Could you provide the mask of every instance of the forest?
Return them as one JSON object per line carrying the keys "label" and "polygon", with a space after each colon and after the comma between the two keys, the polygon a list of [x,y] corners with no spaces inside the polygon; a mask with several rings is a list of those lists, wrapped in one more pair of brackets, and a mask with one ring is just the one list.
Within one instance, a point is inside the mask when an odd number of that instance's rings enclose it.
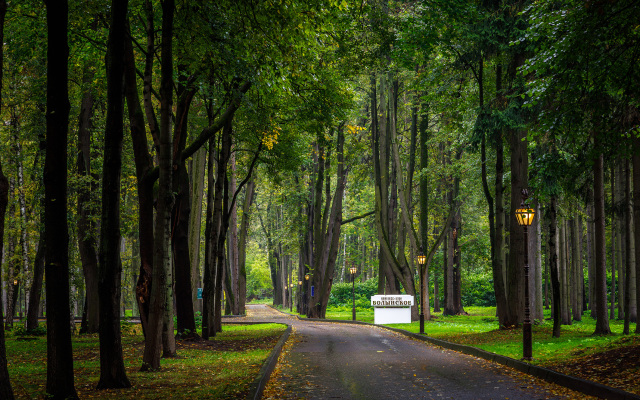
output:
{"label": "forest", "polygon": [[[561,326],[586,318],[596,318],[595,335],[610,334],[609,320],[623,319],[625,333],[640,333],[640,169],[640,2],[631,0],[422,0],[223,0],[207,2],[172,0],[0,1],[0,239],[1,251],[0,398],[13,398],[5,352],[5,330],[47,330],[47,393],[54,398],[75,398],[71,335],[98,332],[100,340],[100,388],[130,387],[122,361],[120,318],[139,318],[145,334],[142,370],[160,370],[161,358],[176,355],[176,337],[198,337],[196,319],[202,318],[202,339],[220,333],[222,314],[244,314],[247,301],[266,296],[311,318],[324,318],[334,283],[368,282],[381,294],[402,293],[417,296],[411,317],[442,310],[445,315],[463,314],[471,291],[480,291],[496,309],[500,330],[522,326],[525,306],[524,247],[528,249],[531,318],[542,321],[544,308],[552,307],[554,335],[561,335]],[[514,213],[522,206],[536,210],[527,241]],[[417,255],[427,256],[424,265],[417,264]]]}

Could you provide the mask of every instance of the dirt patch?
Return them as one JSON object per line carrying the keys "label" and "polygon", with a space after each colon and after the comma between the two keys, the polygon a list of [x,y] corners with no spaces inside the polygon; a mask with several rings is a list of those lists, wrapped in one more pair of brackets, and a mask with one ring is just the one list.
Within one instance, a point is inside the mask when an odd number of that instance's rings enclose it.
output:
{"label": "dirt patch", "polygon": [[638,378],[640,375],[640,345],[632,345],[578,358],[570,362],[559,364],[550,365],[549,368],[565,374],[574,376],[592,381],[640,395],[640,381]]}

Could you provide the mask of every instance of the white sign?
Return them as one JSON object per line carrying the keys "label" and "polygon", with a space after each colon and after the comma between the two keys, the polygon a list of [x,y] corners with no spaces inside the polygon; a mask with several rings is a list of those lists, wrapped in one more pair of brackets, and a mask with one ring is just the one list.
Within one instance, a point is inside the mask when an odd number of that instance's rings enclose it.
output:
{"label": "white sign", "polygon": [[414,297],[410,295],[376,295],[371,297],[371,303],[374,308],[374,324],[411,323],[411,308],[414,304]]}
{"label": "white sign", "polygon": [[371,305],[375,307],[409,307],[414,305],[414,296],[408,295],[375,295],[371,297]]}

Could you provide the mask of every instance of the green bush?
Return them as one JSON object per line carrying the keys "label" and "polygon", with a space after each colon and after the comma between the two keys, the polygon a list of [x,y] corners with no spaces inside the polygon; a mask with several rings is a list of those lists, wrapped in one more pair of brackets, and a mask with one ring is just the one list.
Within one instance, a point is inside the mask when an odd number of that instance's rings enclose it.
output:
{"label": "green bush", "polygon": [[465,279],[463,277],[462,291],[461,298],[464,306],[475,306],[490,307],[496,305],[495,293],[494,290],[492,277],[485,275],[480,275],[476,276],[469,276]]}
{"label": "green bush", "polygon": [[[338,307],[343,306],[350,309],[352,306],[352,283],[337,283],[332,285],[332,288],[328,304],[329,307]],[[370,297],[377,294],[377,281],[373,279],[363,282],[355,282],[355,292],[356,308],[371,308]]]}

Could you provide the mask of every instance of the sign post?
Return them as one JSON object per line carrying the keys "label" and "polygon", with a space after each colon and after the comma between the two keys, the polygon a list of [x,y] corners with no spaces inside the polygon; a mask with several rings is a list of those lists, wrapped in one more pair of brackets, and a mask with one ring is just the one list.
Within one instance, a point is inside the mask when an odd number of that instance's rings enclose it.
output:
{"label": "sign post", "polygon": [[414,296],[408,295],[375,295],[371,297],[371,304],[374,308],[374,324],[380,324],[411,323],[411,308],[414,304]]}

